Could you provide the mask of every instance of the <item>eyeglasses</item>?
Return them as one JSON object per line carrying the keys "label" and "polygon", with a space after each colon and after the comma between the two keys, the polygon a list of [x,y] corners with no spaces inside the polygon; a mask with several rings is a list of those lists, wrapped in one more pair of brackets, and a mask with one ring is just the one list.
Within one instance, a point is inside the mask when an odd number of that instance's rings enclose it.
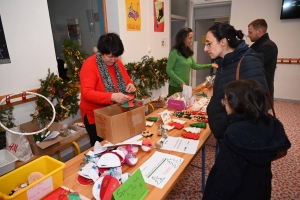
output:
{"label": "eyeglasses", "polygon": [[210,45],[213,43],[211,42],[205,42],[205,46],[208,48],[210,48]]}
{"label": "eyeglasses", "polygon": [[222,100],[221,98],[221,102],[222,106],[225,106],[226,103],[228,103],[227,98],[225,96]]}

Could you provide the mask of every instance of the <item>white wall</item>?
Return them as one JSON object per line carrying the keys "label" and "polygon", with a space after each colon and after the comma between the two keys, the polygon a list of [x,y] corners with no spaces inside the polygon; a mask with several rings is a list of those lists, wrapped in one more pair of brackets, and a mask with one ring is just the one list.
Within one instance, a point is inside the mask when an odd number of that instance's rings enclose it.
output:
{"label": "white wall", "polygon": [[11,62],[8,64],[0,64],[0,95],[2,95],[19,92],[40,87],[40,83],[38,80],[47,76],[48,68],[57,74],[57,66],[52,35],[48,10],[47,1],[35,0],[26,1],[18,0],[1,0],[0,5],[0,12]]}
{"label": "white wall", "polygon": [[[248,0],[232,0],[231,18],[230,23],[235,26],[236,29],[241,29],[247,35],[248,24],[255,19],[262,18],[266,20],[268,24],[268,31],[270,38],[278,45],[278,58],[300,58],[300,19],[290,19],[280,20],[280,13],[282,2],[282,0],[252,0],[250,4]],[[280,99],[296,100],[300,101],[300,64],[277,64],[277,68],[275,74],[275,82],[274,89],[275,87],[274,97]],[[252,43],[247,39],[248,44]]]}
{"label": "white wall", "polygon": [[[164,3],[164,32],[154,32],[154,22],[153,13],[154,5],[152,0],[150,1],[140,0],[141,24],[141,31],[127,31],[127,18],[125,0],[110,0],[106,2],[107,17],[108,23],[108,28],[109,32],[115,32],[119,34],[121,38],[124,45],[125,51],[121,58],[122,62],[125,64],[131,62],[136,62],[140,61],[143,56],[147,55],[152,56],[156,59],[160,59],[164,57],[168,57],[170,49],[170,43],[165,47],[161,47],[161,42],[164,37],[168,43],[170,36],[170,0],[162,0]],[[155,91],[152,96],[166,96],[167,92],[167,84],[164,88],[159,91]]]}
{"label": "white wall", "polygon": [[[282,3],[282,0],[252,0],[251,2],[248,0],[231,0],[231,9],[230,24],[234,26],[237,30],[242,30],[246,35],[248,31],[248,24],[252,21],[259,18],[264,18],[268,24],[268,32],[271,39],[277,44],[279,53],[278,52],[278,57],[283,58],[300,58],[300,19],[292,19],[280,20],[280,11]],[[300,101],[300,64],[277,64],[277,68],[275,74],[274,89],[275,87],[274,97],[277,99],[282,99]],[[230,0],[212,0],[208,1],[202,0],[194,0],[191,4],[191,9],[196,6],[202,6],[214,4],[220,4],[230,2]],[[193,20],[194,12],[190,11],[190,23],[194,24]],[[249,44],[251,43],[249,39],[245,40]]]}

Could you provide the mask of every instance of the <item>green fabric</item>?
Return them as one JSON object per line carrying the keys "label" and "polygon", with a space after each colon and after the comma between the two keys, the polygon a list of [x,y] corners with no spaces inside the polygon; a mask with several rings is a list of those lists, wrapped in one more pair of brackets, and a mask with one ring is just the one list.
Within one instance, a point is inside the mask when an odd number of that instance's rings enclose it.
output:
{"label": "green fabric", "polygon": [[168,59],[168,61],[166,71],[170,78],[169,85],[176,87],[180,87],[182,83],[184,83],[189,86],[190,78],[190,69],[199,70],[207,69],[212,67],[212,64],[196,64],[192,56],[188,58],[186,58],[183,56],[179,55],[177,49],[173,49],[170,53]]}
{"label": "green fabric", "polygon": [[158,119],[158,117],[149,117],[145,119],[148,121],[152,121],[156,122]]}
{"label": "green fabric", "polygon": [[206,123],[204,122],[200,122],[196,123],[190,124],[191,127],[204,128],[206,128]]}
{"label": "green fabric", "polygon": [[182,92],[182,90],[180,86],[178,87],[176,87],[169,85],[168,96],[168,97],[178,92]]}

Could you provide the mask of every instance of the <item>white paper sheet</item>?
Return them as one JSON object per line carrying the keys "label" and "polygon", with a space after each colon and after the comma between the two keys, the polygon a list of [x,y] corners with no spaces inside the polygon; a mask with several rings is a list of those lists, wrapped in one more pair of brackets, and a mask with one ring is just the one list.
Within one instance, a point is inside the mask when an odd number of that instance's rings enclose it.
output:
{"label": "white paper sheet", "polygon": [[47,135],[46,134],[46,138],[42,141],[44,141],[56,138],[60,133],[61,132],[55,131],[52,132]]}
{"label": "white paper sheet", "polygon": [[186,138],[177,137],[173,137],[169,136],[165,139],[160,139],[160,141],[164,141],[161,149],[168,150],[185,153],[190,154],[195,154],[198,146],[199,144],[199,140],[185,139]]}
{"label": "white paper sheet", "polygon": [[170,154],[163,153],[156,151],[149,159],[140,166],[140,170],[141,170],[145,182],[161,189],[162,189],[182,163],[184,159]]}

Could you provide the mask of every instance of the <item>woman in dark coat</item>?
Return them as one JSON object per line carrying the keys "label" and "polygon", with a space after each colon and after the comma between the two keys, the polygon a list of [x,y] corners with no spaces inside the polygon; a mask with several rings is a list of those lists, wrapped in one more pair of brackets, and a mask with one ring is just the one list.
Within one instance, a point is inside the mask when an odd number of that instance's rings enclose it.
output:
{"label": "woman in dark coat", "polygon": [[220,141],[222,140],[225,131],[229,123],[225,108],[221,104],[221,100],[224,96],[224,85],[230,82],[236,80],[236,71],[239,60],[245,55],[241,63],[240,72],[240,79],[252,78],[258,81],[265,88],[267,89],[264,74],[264,70],[260,59],[263,60],[262,56],[251,49],[248,46],[243,39],[244,35],[241,30],[235,30],[234,27],[228,24],[218,24],[211,27],[207,33],[206,37],[205,52],[207,52],[212,59],[216,59],[217,64],[219,65],[213,87],[213,95],[207,108],[210,129],[216,138]]}
{"label": "woman in dark coat", "polygon": [[210,171],[205,190],[203,200],[224,200],[228,199],[239,200],[265,200],[271,198],[271,181],[272,177],[271,166],[271,162],[279,158],[280,155],[286,155],[287,151],[291,145],[285,133],[284,128],[280,121],[268,114],[265,103],[265,95],[264,90],[258,82],[252,79],[246,79],[229,83],[225,89],[225,98],[221,99],[230,120],[230,124],[225,132],[223,141],[220,147],[220,151],[214,165]]}

